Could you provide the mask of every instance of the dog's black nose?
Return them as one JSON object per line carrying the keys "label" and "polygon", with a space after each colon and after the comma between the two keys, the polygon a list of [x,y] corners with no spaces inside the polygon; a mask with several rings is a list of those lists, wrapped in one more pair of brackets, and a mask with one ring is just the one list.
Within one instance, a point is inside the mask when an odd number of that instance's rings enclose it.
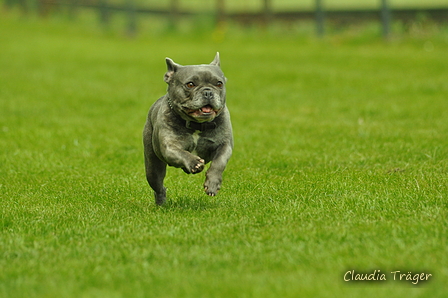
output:
{"label": "dog's black nose", "polygon": [[210,90],[205,90],[204,89],[203,94],[204,99],[209,100],[213,99],[214,95],[212,91]]}

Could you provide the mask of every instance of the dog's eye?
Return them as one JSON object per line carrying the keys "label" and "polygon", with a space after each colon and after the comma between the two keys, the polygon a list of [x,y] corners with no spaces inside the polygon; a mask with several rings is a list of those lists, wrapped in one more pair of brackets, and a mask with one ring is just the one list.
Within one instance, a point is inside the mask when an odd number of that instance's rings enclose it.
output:
{"label": "dog's eye", "polygon": [[223,85],[223,82],[219,81],[216,83],[217,88],[218,86],[220,89]]}
{"label": "dog's eye", "polygon": [[185,85],[189,88],[190,88],[190,89],[195,87],[195,84],[193,82],[189,82]]}

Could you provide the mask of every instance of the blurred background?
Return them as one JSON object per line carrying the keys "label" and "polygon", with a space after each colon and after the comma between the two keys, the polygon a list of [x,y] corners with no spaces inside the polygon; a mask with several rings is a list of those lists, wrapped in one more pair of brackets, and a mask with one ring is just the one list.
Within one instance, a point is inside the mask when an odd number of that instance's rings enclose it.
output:
{"label": "blurred background", "polygon": [[314,34],[321,37],[345,27],[368,22],[377,22],[383,37],[388,38],[394,32],[399,34],[411,30],[413,25],[425,23],[439,24],[448,22],[448,0],[289,0],[249,0],[245,1],[231,0],[2,0],[4,11],[16,10],[26,16],[35,15],[46,18],[57,15],[73,21],[94,20],[103,28],[110,30],[121,30],[130,36],[147,33],[154,33],[167,30],[181,32],[187,32],[193,30],[219,29],[223,33],[230,24],[242,28],[281,26],[285,30],[290,30],[299,24],[303,28],[309,28],[309,33]]}

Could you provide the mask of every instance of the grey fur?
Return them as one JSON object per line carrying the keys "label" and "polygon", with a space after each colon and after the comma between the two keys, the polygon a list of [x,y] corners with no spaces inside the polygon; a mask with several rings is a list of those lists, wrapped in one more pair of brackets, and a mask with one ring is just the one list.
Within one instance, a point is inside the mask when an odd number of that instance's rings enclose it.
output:
{"label": "grey fur", "polygon": [[222,179],[222,174],[232,153],[233,145],[232,130],[229,111],[226,106],[226,79],[220,67],[219,52],[211,64],[181,66],[170,59],[166,57],[167,69],[164,79],[168,86],[168,93],[157,100],[150,109],[143,133],[146,175],[148,183],[154,191],[155,201],[159,206],[166,201],[166,189],[163,184],[167,165],[183,169],[187,174],[196,174],[201,172],[207,163],[212,162],[206,174],[204,189],[207,195],[215,196],[221,187]]}

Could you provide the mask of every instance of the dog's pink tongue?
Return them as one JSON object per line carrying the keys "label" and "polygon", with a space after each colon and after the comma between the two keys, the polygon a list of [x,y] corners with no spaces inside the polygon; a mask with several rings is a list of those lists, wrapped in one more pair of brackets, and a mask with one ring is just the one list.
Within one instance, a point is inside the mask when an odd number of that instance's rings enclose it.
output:
{"label": "dog's pink tongue", "polygon": [[210,113],[212,110],[213,109],[209,106],[205,106],[201,108],[202,112],[206,113]]}

